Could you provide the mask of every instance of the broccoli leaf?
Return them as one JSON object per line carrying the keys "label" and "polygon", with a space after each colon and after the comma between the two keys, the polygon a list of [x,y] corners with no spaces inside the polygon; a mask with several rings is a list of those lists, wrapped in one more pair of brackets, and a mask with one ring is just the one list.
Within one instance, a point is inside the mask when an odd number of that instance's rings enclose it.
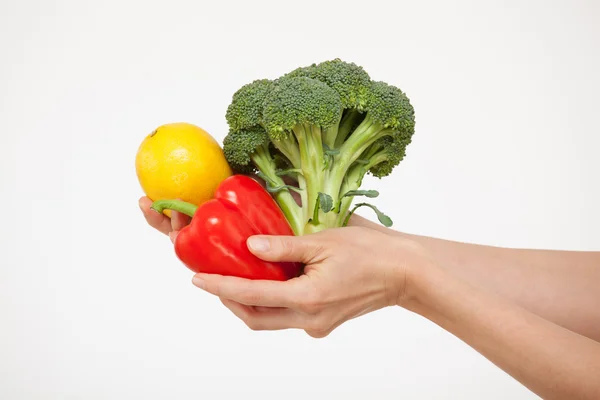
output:
{"label": "broccoli leaf", "polygon": [[380,223],[386,227],[390,227],[394,224],[391,218],[382,212],[375,206],[368,203],[358,203],[348,214],[345,219],[342,226],[346,227],[350,218],[355,211],[359,208],[365,206],[371,208],[375,212]]}

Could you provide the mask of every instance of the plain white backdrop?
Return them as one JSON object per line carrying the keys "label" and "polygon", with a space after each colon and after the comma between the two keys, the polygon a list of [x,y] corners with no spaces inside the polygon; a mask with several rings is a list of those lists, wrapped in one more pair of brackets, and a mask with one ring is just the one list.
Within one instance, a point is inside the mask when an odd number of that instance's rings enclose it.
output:
{"label": "plain white backdrop", "polygon": [[600,118],[600,30],[598,1],[301,1],[84,1],[0,0],[0,160],[1,165],[0,292],[0,398],[7,399],[373,399],[533,399],[534,395],[456,338],[427,321],[402,309],[387,309],[347,323],[320,341],[295,331],[251,332],[214,298],[191,285],[191,273],[177,261],[168,239],[147,227],[136,203],[142,194],[135,175],[134,157],[142,138],[160,124],[179,121],[197,123],[221,141],[227,129],[224,113],[234,91],[255,78],[274,78],[296,67],[337,57],[360,64],[374,77],[406,90],[416,110],[417,129],[406,158],[391,178],[366,180],[364,187],[381,191],[376,203],[394,219],[397,230],[489,245],[580,250],[600,250]]}

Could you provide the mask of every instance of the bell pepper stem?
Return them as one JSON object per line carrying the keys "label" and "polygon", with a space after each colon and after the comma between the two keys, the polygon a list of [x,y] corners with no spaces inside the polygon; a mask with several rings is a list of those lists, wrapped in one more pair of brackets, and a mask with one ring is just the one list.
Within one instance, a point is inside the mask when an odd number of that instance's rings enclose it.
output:
{"label": "bell pepper stem", "polygon": [[165,200],[158,200],[152,203],[151,209],[161,214],[166,209],[179,212],[188,216],[193,217],[198,207],[195,205],[184,201],[167,199]]}

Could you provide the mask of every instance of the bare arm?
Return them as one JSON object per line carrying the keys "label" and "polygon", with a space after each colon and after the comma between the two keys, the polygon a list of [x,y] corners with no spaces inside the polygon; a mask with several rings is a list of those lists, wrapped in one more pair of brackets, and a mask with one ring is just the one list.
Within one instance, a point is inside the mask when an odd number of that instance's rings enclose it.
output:
{"label": "bare arm", "polygon": [[600,342],[600,252],[529,250],[502,248],[470,244],[402,233],[386,228],[362,218],[358,217],[352,219],[352,225],[368,227],[388,234],[402,236],[417,242],[427,248],[442,268],[470,284],[493,292],[537,315],[575,332]]}
{"label": "bare arm", "polygon": [[225,305],[251,328],[257,330],[272,330],[294,328],[305,329],[312,337],[325,337],[345,321],[388,306],[399,305],[428,319],[462,340],[541,397],[547,399],[600,399],[600,343],[549,321],[488,290],[470,284],[444,268],[426,246],[396,235],[387,235],[366,228],[346,228],[302,236],[253,238],[249,245],[254,254],[268,261],[298,261],[306,264],[305,275],[283,282],[252,280],[198,273],[193,282],[205,290],[220,297]]}
{"label": "bare arm", "polygon": [[535,315],[495,294],[478,288],[452,276],[443,270],[432,270],[420,271],[413,281],[415,293],[414,300],[402,306],[425,317],[456,336],[538,395],[545,399],[600,399],[600,343],[561,327]]}

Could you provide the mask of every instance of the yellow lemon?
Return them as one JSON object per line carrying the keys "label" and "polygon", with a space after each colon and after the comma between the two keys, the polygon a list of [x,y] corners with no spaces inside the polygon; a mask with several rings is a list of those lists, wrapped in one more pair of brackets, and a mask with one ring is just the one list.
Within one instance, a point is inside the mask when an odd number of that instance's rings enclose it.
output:
{"label": "yellow lemon", "polygon": [[[143,191],[153,201],[165,199],[178,199],[198,205],[212,198],[217,187],[223,180],[232,175],[232,171],[225,158],[222,149],[217,141],[203,129],[188,123],[172,123],[161,126],[144,138],[138,149],[135,162],[137,176]],[[170,211],[166,210],[165,214],[170,216]]]}

